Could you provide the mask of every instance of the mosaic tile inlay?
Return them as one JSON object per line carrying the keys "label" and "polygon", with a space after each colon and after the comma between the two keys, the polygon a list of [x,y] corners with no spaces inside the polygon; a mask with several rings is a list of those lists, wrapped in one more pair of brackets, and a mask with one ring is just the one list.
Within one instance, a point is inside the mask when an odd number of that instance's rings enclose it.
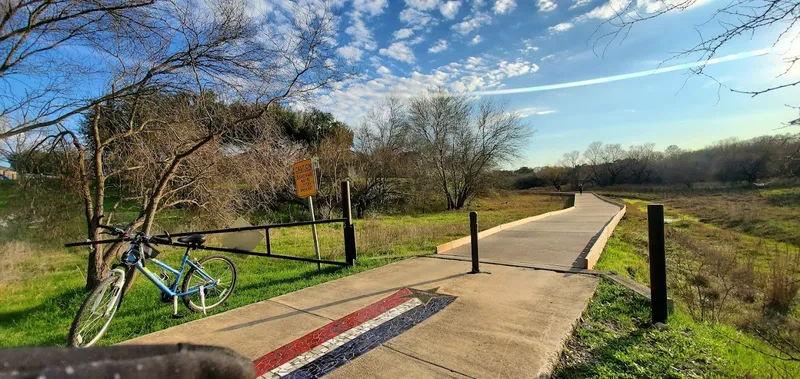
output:
{"label": "mosaic tile inlay", "polygon": [[254,361],[256,373],[261,378],[309,378],[320,377],[332,371],[353,359],[377,347],[423,321],[454,301],[454,296],[439,294],[436,288],[428,291],[405,288],[384,299],[324,326]]}

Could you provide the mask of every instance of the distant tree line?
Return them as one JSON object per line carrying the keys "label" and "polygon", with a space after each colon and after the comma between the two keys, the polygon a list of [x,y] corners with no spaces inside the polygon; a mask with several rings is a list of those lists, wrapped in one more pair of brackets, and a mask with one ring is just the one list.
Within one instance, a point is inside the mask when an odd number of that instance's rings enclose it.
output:
{"label": "distant tree line", "polygon": [[758,184],[769,178],[780,177],[800,177],[800,160],[797,154],[800,136],[796,134],[763,136],[747,140],[727,139],[698,150],[686,150],[674,145],[669,146],[663,151],[657,151],[653,143],[634,145],[626,149],[620,144],[605,144],[599,141],[591,143],[584,152],[576,151],[565,153],[558,164],[535,168],[524,167],[512,172],[507,172],[506,184],[519,189],[547,186],[551,186],[558,191],[567,186],[574,189],[581,185],[608,186],[624,184],[680,184],[690,188],[697,182],[718,182]]}

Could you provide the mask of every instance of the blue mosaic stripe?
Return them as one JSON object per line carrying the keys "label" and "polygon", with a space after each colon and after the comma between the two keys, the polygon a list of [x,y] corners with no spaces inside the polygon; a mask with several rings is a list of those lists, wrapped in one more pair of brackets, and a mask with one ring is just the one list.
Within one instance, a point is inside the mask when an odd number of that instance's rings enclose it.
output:
{"label": "blue mosaic stripe", "polygon": [[301,379],[321,377],[333,371],[337,368],[394,338],[438,312],[453,302],[457,298],[453,296],[442,296],[431,299],[427,305],[422,305],[410,310],[349,342],[283,377],[285,379]]}

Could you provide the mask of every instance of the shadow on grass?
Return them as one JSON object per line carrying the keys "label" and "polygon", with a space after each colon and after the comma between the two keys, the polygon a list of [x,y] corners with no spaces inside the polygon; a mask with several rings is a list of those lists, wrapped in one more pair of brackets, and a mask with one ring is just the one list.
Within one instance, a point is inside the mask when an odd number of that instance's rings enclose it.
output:
{"label": "shadow on grass", "polygon": [[[583,320],[574,332],[567,344],[565,351],[553,377],[566,378],[582,378],[592,376],[606,376],[614,373],[618,375],[648,376],[661,377],[670,371],[668,360],[665,367],[650,355],[654,338],[649,333],[653,331],[649,323],[649,303],[645,300],[606,279],[602,279],[595,294],[582,318]],[[642,372],[645,368],[651,373]]]}
{"label": "shadow on grass", "polygon": [[20,321],[29,317],[44,314],[49,314],[53,312],[67,312],[78,307],[88,293],[82,288],[78,288],[59,293],[47,298],[36,306],[13,311],[5,312],[0,313],[0,327],[7,327],[16,324]]}
{"label": "shadow on grass", "polygon": [[[637,362],[631,360],[626,352],[642,344],[647,342],[646,334],[649,328],[639,328],[626,335],[609,340],[599,346],[593,348],[583,353],[588,355],[584,361],[565,367],[560,368],[553,377],[560,378],[579,378],[594,377],[600,374],[597,370],[600,361],[604,367],[611,368],[620,374],[625,373],[641,376],[641,373],[635,373],[630,370],[632,364],[637,366]],[[655,377],[663,377],[654,370],[651,374]]]}
{"label": "shadow on grass", "polygon": [[[36,305],[30,307],[12,311],[7,311],[0,313],[0,330],[5,330],[10,334],[3,336],[9,339],[0,338],[0,345],[14,346],[23,344],[28,345],[65,345],[67,337],[67,332],[75,314],[88,293],[81,287],[54,294],[47,297]],[[14,336],[14,332],[26,334],[34,342],[20,343]]]}

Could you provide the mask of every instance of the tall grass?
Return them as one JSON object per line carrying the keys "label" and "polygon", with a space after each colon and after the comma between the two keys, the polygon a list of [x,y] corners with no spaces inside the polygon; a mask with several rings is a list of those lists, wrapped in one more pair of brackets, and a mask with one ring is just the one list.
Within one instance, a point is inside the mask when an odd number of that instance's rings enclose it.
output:
{"label": "tall grass", "polygon": [[[800,251],[794,246],[725,229],[704,223],[684,210],[667,206],[666,216],[678,220],[666,225],[668,290],[679,311],[694,322],[718,327],[735,327],[741,335],[726,335],[722,343],[739,344],[761,355],[761,360],[782,368],[782,362],[800,360],[800,314],[798,293],[800,282]],[[613,270],[644,284],[649,285],[649,271],[647,252],[647,225],[644,201],[627,199],[628,212],[615,231],[597,265],[599,269]],[[781,375],[773,369],[766,373],[754,373],[755,376]]]}

